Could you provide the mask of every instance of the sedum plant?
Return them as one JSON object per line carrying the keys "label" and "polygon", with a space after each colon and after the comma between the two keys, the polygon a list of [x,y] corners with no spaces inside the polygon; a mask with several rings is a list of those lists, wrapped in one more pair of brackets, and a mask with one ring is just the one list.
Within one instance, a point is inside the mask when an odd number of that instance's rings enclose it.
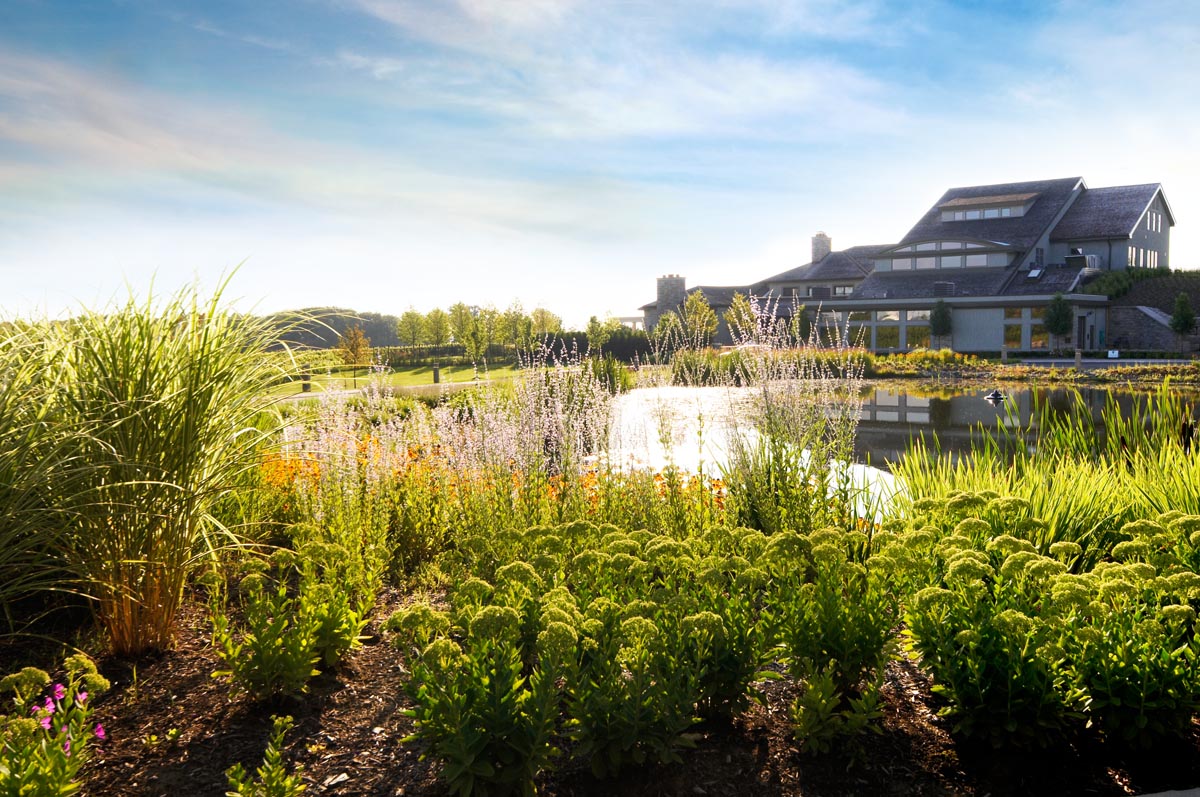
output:
{"label": "sedum plant", "polygon": [[48,673],[30,667],[0,679],[0,693],[12,693],[13,711],[7,716],[0,716],[0,794],[24,797],[61,797],[78,793],[80,788],[76,778],[80,768],[86,762],[89,745],[95,740],[105,740],[106,733],[102,725],[91,723],[91,707],[94,700],[109,689],[109,682],[99,674],[91,660],[81,654],[66,658],[67,683],[52,683]]}
{"label": "sedum plant", "polygon": [[264,763],[256,770],[255,777],[251,777],[240,762],[226,771],[229,788],[225,797],[295,797],[307,790],[302,781],[303,768],[298,765],[290,775],[283,764],[282,746],[284,738],[294,723],[291,716],[274,716],[272,735],[264,754]]}

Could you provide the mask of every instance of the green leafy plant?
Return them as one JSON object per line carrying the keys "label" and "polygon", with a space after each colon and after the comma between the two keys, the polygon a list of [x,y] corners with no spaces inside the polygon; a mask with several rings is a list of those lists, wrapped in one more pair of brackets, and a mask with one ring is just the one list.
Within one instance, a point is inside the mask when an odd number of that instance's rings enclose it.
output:
{"label": "green leafy plant", "polygon": [[303,768],[298,765],[292,773],[288,773],[283,762],[282,748],[284,737],[294,724],[291,716],[272,716],[273,727],[272,735],[264,754],[264,761],[252,778],[240,762],[226,771],[229,789],[226,793],[227,797],[294,797],[303,793],[307,789],[302,780]]}
{"label": "green leafy plant", "polygon": [[214,677],[228,677],[236,688],[248,693],[257,699],[268,699],[283,695],[297,695],[307,690],[308,681],[320,672],[314,667],[322,658],[317,648],[316,627],[298,612],[297,601],[289,596],[286,584],[271,590],[266,590],[255,577],[251,576],[242,582],[248,591],[243,603],[244,627],[239,635],[235,635],[224,606],[214,603],[212,609],[213,645],[225,668],[213,673]]}
{"label": "green leafy plant", "polygon": [[13,713],[0,718],[0,794],[28,797],[57,797],[79,793],[77,774],[87,759],[88,748],[93,740],[104,740],[107,734],[101,724],[91,724],[91,706],[94,700],[109,689],[109,682],[99,675],[93,662],[84,655],[73,655],[66,660],[67,684],[53,683],[45,672],[34,668],[27,668],[0,680],[0,693],[13,692]]}
{"label": "green leafy plant", "polygon": [[509,607],[487,606],[472,618],[466,651],[449,638],[436,639],[412,665],[413,676],[407,687],[415,707],[407,712],[416,721],[416,731],[410,739],[423,740],[443,765],[441,776],[455,795],[534,794],[536,777],[548,767],[553,750],[551,743],[559,712],[558,678],[573,654],[574,631],[567,626],[546,630],[540,665],[526,677],[522,672],[519,615]]}

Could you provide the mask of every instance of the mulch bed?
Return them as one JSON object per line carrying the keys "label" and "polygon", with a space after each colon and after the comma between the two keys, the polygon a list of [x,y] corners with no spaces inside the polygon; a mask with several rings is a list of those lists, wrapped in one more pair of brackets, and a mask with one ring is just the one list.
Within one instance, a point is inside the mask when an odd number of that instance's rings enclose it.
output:
{"label": "mulch bed", "polygon": [[[157,796],[224,795],[227,785],[224,771],[239,761],[252,771],[259,766],[271,731],[271,714],[291,714],[296,722],[285,743],[285,761],[303,766],[309,795],[445,795],[433,760],[420,761],[421,745],[400,741],[414,730],[412,722],[400,712],[409,705],[403,690],[404,661],[373,622],[363,647],[349,655],[337,672],[316,678],[304,698],[270,706],[257,705],[244,696],[231,700],[227,683],[210,676],[219,664],[208,642],[209,627],[202,607],[190,606],[184,615],[179,647],[154,659],[133,663],[109,659],[98,662],[114,688],[96,707],[96,719],[107,727],[108,741],[94,746],[82,793],[92,795]],[[1060,749],[1032,754],[980,749],[951,736],[926,677],[912,662],[894,661],[886,675],[883,732],[865,738],[857,755],[837,752],[818,757],[802,755],[789,732],[788,706],[796,687],[786,680],[768,683],[764,700],[732,723],[702,724],[695,728],[696,749],[683,751],[684,764],[633,769],[612,780],[597,781],[584,765],[560,759],[561,768],[539,786],[542,794],[639,797],[675,795],[923,795],[1132,794],[1200,786],[1200,723],[1174,747],[1137,755],[1119,753],[1090,738]],[[404,602],[396,593],[386,596],[376,617],[383,618]]]}

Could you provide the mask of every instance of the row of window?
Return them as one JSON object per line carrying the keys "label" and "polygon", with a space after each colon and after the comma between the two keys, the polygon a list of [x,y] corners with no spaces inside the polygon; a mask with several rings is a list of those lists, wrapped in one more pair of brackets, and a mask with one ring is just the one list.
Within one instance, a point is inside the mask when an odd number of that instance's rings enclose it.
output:
{"label": "row of window", "polygon": [[1155,211],[1150,211],[1146,214],[1147,230],[1153,232],[1161,232],[1163,215]]}
{"label": "row of window", "polygon": [[1157,268],[1159,263],[1158,251],[1144,248],[1131,246],[1128,250],[1128,266],[1131,268]]}
{"label": "row of window", "polygon": [[894,250],[899,253],[908,252],[917,252],[943,250],[979,249],[986,248],[986,245],[977,243],[956,241],[942,241],[940,242],[926,242],[908,246]]}
{"label": "row of window", "polygon": [[943,210],[942,215],[942,221],[958,221],[1015,217],[1023,216],[1025,212],[1025,207],[1020,205],[995,208],[956,210]]}
{"label": "row of window", "polygon": [[958,255],[948,255],[937,257],[896,258],[891,261],[891,270],[926,270],[939,268],[986,267],[1002,267],[1008,265],[1009,257],[1007,253],[997,253]]}

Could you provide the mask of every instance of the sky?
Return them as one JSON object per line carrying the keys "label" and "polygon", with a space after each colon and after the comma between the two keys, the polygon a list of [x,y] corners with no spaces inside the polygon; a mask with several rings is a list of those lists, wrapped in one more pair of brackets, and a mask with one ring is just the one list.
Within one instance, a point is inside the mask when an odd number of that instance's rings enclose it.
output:
{"label": "sky", "polygon": [[691,284],[742,285],[808,262],[813,232],[831,234],[835,248],[897,241],[949,187],[1082,175],[1090,187],[1161,182],[1178,223],[1171,235],[1172,266],[1200,269],[1200,8],[1193,0],[1119,2],[731,0],[212,0],[0,0],[0,317],[65,314],[197,283],[206,292],[232,273],[225,297],[238,308],[264,312],[322,305],[394,314],[454,304],[544,306],[578,327],[593,315],[631,316],[655,297],[655,277],[677,272]]}

